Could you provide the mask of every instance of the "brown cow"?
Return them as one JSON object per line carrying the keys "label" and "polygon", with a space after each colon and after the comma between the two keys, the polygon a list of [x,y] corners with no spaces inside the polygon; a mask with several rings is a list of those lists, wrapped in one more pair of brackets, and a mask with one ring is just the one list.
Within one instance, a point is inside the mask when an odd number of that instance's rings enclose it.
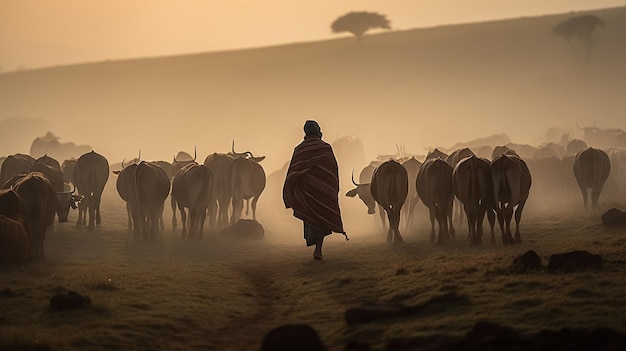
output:
{"label": "brown cow", "polygon": [[93,230],[96,224],[101,224],[100,207],[101,199],[103,191],[109,176],[109,163],[105,157],[93,151],[81,155],[77,160],[73,174],[73,178],[78,189],[79,194],[84,196],[79,209],[79,215],[76,225],[79,227],[86,224],[87,210],[89,214],[89,221],[88,230]]}
{"label": "brown cow", "polygon": [[32,255],[27,233],[25,228],[26,224],[26,209],[24,201],[16,192],[11,189],[0,190],[0,266],[25,263],[32,260]]}
{"label": "brown cow", "polygon": [[[532,181],[531,175],[528,167],[522,159],[516,156],[504,153],[492,160],[491,169],[494,191],[494,203],[498,220],[501,230],[503,243],[506,245],[516,243],[521,243],[521,237],[519,226],[523,209],[528,198]],[[515,220],[516,224],[515,237],[514,241],[510,229],[510,223],[513,215],[513,211],[515,207]]]}
{"label": "brown cow", "polygon": [[592,207],[597,207],[600,194],[603,187],[608,178],[611,171],[611,164],[608,154],[602,150],[589,147],[575,155],[573,168],[573,172],[581,192],[585,208],[587,208],[588,196],[587,188],[591,188]]}
{"label": "brown cow", "polygon": [[157,165],[149,162],[142,161],[135,167],[133,176],[135,197],[134,198],[137,202],[137,212],[134,218],[135,228],[135,234],[139,231],[143,233],[144,237],[154,239],[159,230],[159,226],[162,215],[165,200],[169,194],[170,190],[170,179],[163,169]]}
{"label": "brown cow", "polygon": [[207,156],[204,161],[204,165],[210,170],[213,176],[213,197],[214,199],[209,207],[209,225],[213,228],[221,228],[229,226],[229,208],[232,197],[230,178],[231,167],[234,157],[224,153],[214,153]]}
{"label": "brown cow", "polygon": [[426,160],[417,175],[416,186],[418,194],[423,203],[429,208],[431,227],[430,239],[433,243],[435,239],[435,218],[439,225],[439,231],[437,239],[437,243],[441,244],[448,240],[454,236],[454,227],[452,221],[448,221],[452,214],[454,194],[452,187],[452,176],[453,168],[446,162],[440,158]]}
{"label": "brown cow", "polygon": [[56,210],[56,195],[51,185],[46,176],[38,172],[32,172],[17,181],[14,187],[15,192],[24,200],[27,215],[26,218],[26,228],[33,258],[38,261],[44,257],[44,242],[47,229],[54,221]]}
{"label": "brown cow", "polygon": [[[176,202],[181,213],[181,220],[183,224],[182,235],[183,238],[190,238],[203,235],[203,228],[206,217],[206,211],[212,199],[212,176],[211,172],[206,166],[198,164],[194,162],[187,165],[178,171],[173,180],[171,197]],[[187,216],[184,208],[189,208],[190,226],[187,234]]]}
{"label": "brown cow", "polygon": [[389,228],[387,236],[387,242],[396,244],[404,241],[399,231],[400,213],[408,194],[408,172],[402,165],[394,160],[388,160],[377,167],[372,176],[372,180],[370,186],[372,196],[376,202],[384,209],[387,214],[389,222]]}

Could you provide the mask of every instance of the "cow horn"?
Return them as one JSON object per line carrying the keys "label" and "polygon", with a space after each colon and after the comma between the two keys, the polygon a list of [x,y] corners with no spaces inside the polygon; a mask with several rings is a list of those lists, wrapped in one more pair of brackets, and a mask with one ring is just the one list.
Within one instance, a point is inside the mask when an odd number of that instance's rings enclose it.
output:
{"label": "cow horn", "polygon": [[233,138],[232,143],[231,150],[232,154],[236,154],[234,147],[235,143]]}
{"label": "cow horn", "polygon": [[176,157],[177,156],[173,155],[173,163],[177,163],[178,161],[177,162]]}
{"label": "cow horn", "polygon": [[361,184],[355,182],[354,177],[354,170],[353,168],[352,173],[351,179],[353,184],[358,187],[359,186],[363,185],[367,185],[369,183],[365,183]]}
{"label": "cow horn", "polygon": [[75,192],[75,188],[76,190],[74,183],[73,185],[72,183],[73,187],[71,191],[66,191],[56,192],[59,194],[73,194]]}
{"label": "cow horn", "polygon": [[141,149],[139,149],[138,158],[139,162],[141,159]]}
{"label": "cow horn", "polygon": [[124,167],[125,160],[124,158],[121,164],[122,169],[124,169],[125,165]]}
{"label": "cow horn", "polygon": [[195,163],[197,156],[197,148],[195,144],[194,146],[194,159],[193,159]]}

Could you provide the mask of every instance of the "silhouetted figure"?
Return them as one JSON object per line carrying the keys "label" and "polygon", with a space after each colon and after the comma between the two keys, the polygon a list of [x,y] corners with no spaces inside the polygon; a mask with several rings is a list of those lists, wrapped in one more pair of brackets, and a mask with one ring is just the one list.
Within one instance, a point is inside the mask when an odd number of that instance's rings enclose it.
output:
{"label": "silhouetted figure", "polygon": [[283,189],[283,200],[286,208],[292,208],[294,216],[304,221],[304,236],[307,246],[315,245],[314,259],[322,260],[322,245],[325,236],[335,232],[344,234],[347,241],[347,236],[343,228],[338,199],[339,186],[338,167],[331,145],[323,141],[321,129],[317,121],[307,120],[304,126],[305,137],[303,141],[295,147],[287,173]]}

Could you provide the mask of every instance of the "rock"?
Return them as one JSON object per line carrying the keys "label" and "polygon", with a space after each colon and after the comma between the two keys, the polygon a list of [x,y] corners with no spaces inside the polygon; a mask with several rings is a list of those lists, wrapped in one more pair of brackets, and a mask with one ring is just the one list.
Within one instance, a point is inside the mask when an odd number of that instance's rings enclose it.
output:
{"label": "rock", "polygon": [[82,309],[91,306],[91,300],[89,297],[79,294],[74,291],[70,291],[66,294],[59,294],[55,295],[50,298],[50,308],[55,311],[71,310],[78,309]]}
{"label": "rock", "polygon": [[221,231],[221,235],[225,235],[239,238],[252,239],[259,239],[263,238],[264,234],[264,228],[260,223],[255,220],[243,219],[237,220],[237,222]]}
{"label": "rock", "polygon": [[548,264],[548,271],[555,272],[580,272],[594,268],[600,268],[602,265],[602,257],[596,254],[592,254],[586,251],[572,251],[570,252],[551,255]]}
{"label": "rock", "polygon": [[294,350],[307,351],[325,351],[326,349],[322,343],[317,333],[311,326],[304,324],[290,324],[280,326],[269,331],[264,338],[260,350],[263,351],[290,351]]}
{"label": "rock", "polygon": [[542,263],[541,258],[537,255],[535,251],[531,250],[518,257],[514,259],[512,264],[510,267],[510,271],[514,273],[524,273],[532,271],[539,271],[542,267]]}
{"label": "rock", "polygon": [[601,218],[604,225],[607,226],[617,226],[626,225],[626,213],[616,208],[611,208],[604,213]]}

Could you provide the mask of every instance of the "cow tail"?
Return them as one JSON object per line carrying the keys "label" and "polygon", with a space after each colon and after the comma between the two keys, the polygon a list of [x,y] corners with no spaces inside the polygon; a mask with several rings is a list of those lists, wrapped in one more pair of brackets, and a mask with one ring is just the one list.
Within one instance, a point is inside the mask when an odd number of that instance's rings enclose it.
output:
{"label": "cow tail", "polygon": [[471,203],[472,207],[474,207],[476,199],[475,188],[476,190],[476,185],[475,183],[476,179],[475,175],[476,169],[475,161],[477,160],[473,157],[469,158],[470,164],[470,184],[471,190],[470,188]]}

